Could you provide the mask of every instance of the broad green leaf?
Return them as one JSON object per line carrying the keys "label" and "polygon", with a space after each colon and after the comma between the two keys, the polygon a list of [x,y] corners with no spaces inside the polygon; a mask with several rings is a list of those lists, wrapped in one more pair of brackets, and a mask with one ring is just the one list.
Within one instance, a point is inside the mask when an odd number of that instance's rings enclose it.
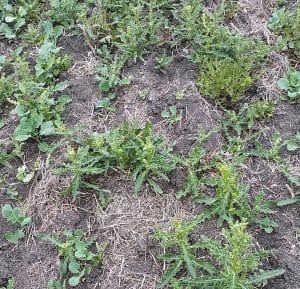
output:
{"label": "broad green leaf", "polygon": [[54,90],[55,92],[60,91],[60,92],[64,90],[69,86],[69,82],[66,80],[67,81],[63,81],[56,84]]}
{"label": "broad green leaf", "polygon": [[30,173],[25,174],[24,178],[22,180],[23,183],[29,183],[32,179],[34,176],[34,172],[30,172]]}
{"label": "broad green leaf", "polygon": [[80,271],[80,264],[78,262],[72,261],[74,262],[70,262],[68,266],[69,271],[73,274],[78,274]]}
{"label": "broad green leaf", "polygon": [[71,277],[68,281],[69,285],[73,287],[77,286],[79,284],[81,277],[82,276],[75,276]]}
{"label": "broad green leaf", "polygon": [[24,238],[25,235],[22,229],[18,229],[14,232],[10,232],[12,231],[5,232],[5,234],[4,234],[7,241],[9,241],[9,242],[14,244],[18,244],[19,241]]}
{"label": "broad green leaf", "polygon": [[289,88],[289,83],[288,79],[284,78],[281,78],[277,83],[278,87],[283,90],[288,90]]}
{"label": "broad green leaf", "polygon": [[40,130],[40,135],[44,136],[54,134],[55,132],[55,128],[53,124],[53,121],[49,121],[42,123]]}
{"label": "broad green leaf", "polygon": [[8,23],[14,22],[17,18],[18,17],[10,16],[6,16],[5,18],[5,22]]}
{"label": "broad green leaf", "polygon": [[99,85],[100,91],[103,92],[109,92],[110,88],[109,81],[105,80],[103,81],[101,81]]}
{"label": "broad green leaf", "polygon": [[25,25],[25,23],[26,23],[24,18],[19,18],[15,24],[14,26],[15,30],[19,30],[21,27]]}

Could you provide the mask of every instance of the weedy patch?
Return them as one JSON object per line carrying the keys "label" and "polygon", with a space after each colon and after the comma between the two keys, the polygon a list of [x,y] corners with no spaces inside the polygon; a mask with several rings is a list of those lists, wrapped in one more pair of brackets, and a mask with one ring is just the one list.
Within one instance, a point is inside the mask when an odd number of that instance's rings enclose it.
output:
{"label": "weedy patch", "polygon": [[[244,37],[236,33],[232,33],[228,28],[219,24],[219,18],[217,13],[212,15],[204,14],[199,10],[199,19],[196,26],[200,32],[193,40],[194,53],[192,59],[195,64],[199,67],[200,75],[199,79],[197,83],[202,94],[216,98],[221,100],[228,99],[233,102],[235,102],[242,98],[244,93],[253,85],[255,81],[261,74],[262,68],[269,53],[269,48],[263,43],[250,38]],[[253,52],[250,54],[248,53],[249,49]]]}
{"label": "weedy patch", "polygon": [[165,53],[158,57],[156,57],[155,62],[156,62],[155,67],[157,70],[158,71],[162,73],[165,73],[168,68],[171,64],[173,60],[173,58],[172,57],[167,55]]}
{"label": "weedy patch", "polygon": [[50,281],[48,288],[60,288],[57,286],[62,286],[61,288],[66,288],[65,281],[66,275],[72,275],[68,280],[68,284],[73,287],[77,286],[80,282],[84,281],[86,277],[90,274],[93,266],[98,267],[102,265],[104,251],[106,246],[96,243],[97,252],[95,253],[92,252],[91,247],[95,242],[92,240],[84,240],[84,232],[80,229],[73,231],[65,231],[63,239],[55,235],[41,234],[37,236],[44,241],[48,241],[57,247],[61,262],[59,267],[60,277],[58,281]]}
{"label": "weedy patch", "polygon": [[300,56],[300,6],[298,5],[292,12],[284,8],[276,9],[273,13],[271,18],[269,19],[268,26],[269,29],[274,32],[278,35],[276,46],[281,51],[290,51],[298,57]]}
{"label": "weedy patch", "polygon": [[54,98],[54,94],[59,94],[68,86],[68,82],[59,82],[57,79],[60,73],[68,69],[70,65],[70,61],[69,57],[62,57],[58,55],[60,48],[57,48],[55,44],[51,42],[47,42],[39,49],[39,53],[36,59],[35,74],[32,73],[29,65],[29,61],[26,56],[14,55],[7,67],[13,68],[13,73],[5,77],[10,89],[6,91],[6,97],[12,101],[15,105],[13,112],[19,117],[20,122],[15,130],[14,139],[21,142],[31,138],[39,139],[41,137],[53,134],[62,126],[61,114],[64,110],[66,104],[70,102],[70,98],[63,95]]}
{"label": "weedy patch", "polygon": [[25,235],[24,231],[26,226],[31,223],[31,219],[32,218],[23,216],[20,211],[18,207],[14,208],[11,205],[7,204],[2,207],[2,217],[6,219],[13,224],[15,224],[19,225],[19,229],[13,232],[9,231],[5,233],[5,236],[6,240],[14,244],[18,244],[19,241],[25,237]]}
{"label": "weedy patch", "polygon": [[[172,288],[199,288],[204,286],[206,288],[237,288],[235,289],[249,288],[253,289],[266,282],[270,279],[284,274],[284,270],[280,269],[268,271],[261,271],[259,268],[262,260],[269,256],[269,252],[263,251],[255,251],[252,236],[246,232],[247,223],[232,223],[229,228],[223,231],[224,242],[216,241],[205,236],[201,236],[201,240],[193,244],[189,239],[189,235],[199,222],[196,218],[195,220],[187,224],[181,221],[174,222],[174,231],[168,232],[158,231],[155,236],[159,241],[166,254],[160,256],[161,260],[165,261],[169,266],[162,279],[160,284],[160,288],[164,288],[168,285]],[[210,263],[211,259],[215,260],[219,267],[216,267]],[[200,256],[206,253],[210,256]]]}
{"label": "weedy patch", "polygon": [[32,1],[16,1],[15,4],[8,0],[1,0],[0,5],[2,9],[0,21],[0,37],[3,37],[9,40],[15,39],[26,26],[29,23],[38,21],[39,17],[43,4],[36,0]]}
{"label": "weedy patch", "polygon": [[154,135],[152,125],[148,123],[142,129],[134,124],[125,123],[121,127],[113,129],[103,134],[94,133],[91,137],[81,143],[83,145],[76,149],[72,148],[68,149],[67,157],[68,163],[63,167],[56,170],[57,173],[66,173],[72,175],[72,181],[70,186],[65,192],[72,195],[74,200],[81,188],[89,186],[85,179],[94,175],[106,175],[111,169],[116,169],[129,174],[133,176],[135,184],[134,190],[136,192],[140,191],[143,184],[147,182],[156,193],[164,193],[157,182],[157,178],[161,178],[168,181],[167,174],[175,168],[176,162],[175,158],[171,153],[171,147],[166,145],[162,138]]}
{"label": "weedy patch", "polygon": [[262,214],[272,214],[273,212],[270,208],[273,202],[265,200],[263,192],[258,193],[252,206],[248,193],[248,188],[238,182],[238,176],[232,164],[227,164],[223,162],[218,165],[217,166],[218,175],[208,179],[207,183],[215,187],[216,193],[215,197],[207,201],[210,205],[209,211],[218,218],[218,224],[220,225],[225,221],[229,223],[233,222],[237,218],[242,221],[244,220],[248,223],[256,224],[268,233],[272,232],[274,228],[278,226],[276,222],[269,218],[263,218],[259,216]]}

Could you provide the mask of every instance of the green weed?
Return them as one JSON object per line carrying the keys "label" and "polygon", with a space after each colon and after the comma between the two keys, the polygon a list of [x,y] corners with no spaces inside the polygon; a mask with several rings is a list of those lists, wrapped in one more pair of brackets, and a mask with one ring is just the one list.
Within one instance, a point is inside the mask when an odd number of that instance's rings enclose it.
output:
{"label": "green weed", "polygon": [[300,132],[296,132],[298,133],[292,138],[288,140],[283,144],[286,144],[287,145],[287,149],[290,151],[296,151],[300,149]]}
{"label": "green weed", "polygon": [[268,24],[268,28],[277,34],[278,36],[276,45],[279,50],[284,51],[290,50],[297,56],[299,56],[300,50],[300,6],[298,5],[293,11],[289,11],[284,8],[277,9],[273,12],[272,16],[269,20]]}
{"label": "green weed", "polygon": [[15,289],[16,283],[14,279],[15,278],[10,278],[12,279],[9,279],[7,284],[6,287],[1,287],[0,289]]}
{"label": "green weed", "polygon": [[9,231],[5,233],[5,236],[6,240],[14,244],[17,244],[20,240],[24,238],[25,234],[24,232],[25,226],[31,223],[31,219],[32,218],[23,216],[20,211],[19,208],[13,208],[11,205],[7,204],[2,207],[2,217],[6,219],[13,224],[15,224],[19,225],[19,229],[13,232]]}
{"label": "green weed", "polygon": [[20,33],[28,23],[35,22],[39,20],[39,16],[42,8],[42,4],[37,0],[30,1],[24,0],[18,0],[14,2],[7,0],[1,0],[0,3],[1,10],[0,21],[0,37],[3,37],[9,40],[15,39]]}
{"label": "green weed", "polygon": [[165,54],[160,55],[162,56],[156,58],[155,60],[156,60],[155,68],[160,72],[165,73],[167,69],[170,65],[172,63],[173,59],[172,57]]}
{"label": "green weed", "polygon": [[68,68],[70,64],[69,59],[58,56],[59,49],[53,43],[47,42],[40,49],[36,60],[35,73],[33,74],[29,66],[29,62],[26,57],[17,55],[13,57],[11,67],[12,73],[6,76],[9,81],[9,86],[12,90],[7,90],[9,99],[15,104],[15,108],[12,112],[19,116],[20,122],[14,133],[14,139],[18,141],[24,141],[30,138],[37,138],[55,133],[56,129],[61,124],[61,115],[66,104],[70,102],[70,98],[66,96],[53,97],[58,94],[68,86],[68,82],[58,82],[57,78],[60,73]]}
{"label": "green weed", "polygon": [[292,68],[289,68],[289,69],[277,83],[278,87],[283,90],[286,91],[287,91],[288,97],[292,100],[296,100],[296,101],[300,99],[300,71],[298,71]]}
{"label": "green weed", "polygon": [[[250,38],[243,37],[238,34],[234,34],[226,28],[209,19],[207,16],[202,16],[202,23],[201,36],[198,46],[195,50],[193,58],[194,63],[200,68],[200,76],[197,83],[202,93],[211,97],[223,100],[227,98],[231,101],[235,102],[242,98],[244,93],[251,87],[259,75],[265,59],[269,52],[267,46],[261,42],[256,41]],[[251,50],[252,54],[248,54],[249,50]]]}
{"label": "green weed", "polygon": [[117,169],[132,175],[135,182],[135,192],[140,191],[143,184],[147,182],[155,192],[162,193],[162,190],[155,179],[160,178],[168,180],[167,174],[175,168],[176,160],[170,153],[171,148],[166,146],[162,138],[154,135],[152,127],[149,123],[140,129],[137,125],[125,123],[121,127],[113,129],[103,134],[95,133],[86,140],[82,142],[82,145],[76,150],[70,148],[67,156],[68,162],[63,167],[56,170],[57,173],[66,173],[72,175],[72,182],[67,192],[72,194],[75,199],[81,187],[87,186],[86,177],[97,175],[106,174],[112,169]]}
{"label": "green weed", "polygon": [[182,112],[181,110],[179,114],[176,107],[177,106],[172,106],[168,109],[170,110],[163,110],[165,111],[161,112],[161,116],[166,119],[167,119],[170,124],[175,124],[180,121],[182,120]]}
{"label": "green weed", "polygon": [[[185,223],[177,220],[174,224],[174,231],[170,232],[156,232],[156,238],[161,241],[161,245],[166,253],[160,257],[164,261],[170,265],[161,280],[160,289],[168,285],[172,288],[176,289],[181,288],[230,288],[240,289],[245,288],[253,289],[271,279],[283,274],[284,270],[279,269],[270,271],[261,271],[259,268],[260,262],[270,254],[265,251],[255,251],[252,236],[246,232],[246,223],[232,223],[229,228],[223,231],[224,242],[216,241],[205,236],[201,236],[201,240],[195,243],[190,242],[189,235],[199,222]],[[218,269],[205,260],[213,259],[218,266]],[[203,255],[203,250],[209,254],[209,258],[205,257],[198,257],[201,251]]]}
{"label": "green weed", "polygon": [[[95,253],[92,252],[91,247],[95,242],[92,240],[85,240],[83,230],[79,229],[71,231],[69,230],[64,232],[64,237],[60,238],[59,236],[46,234],[39,234],[39,238],[43,240],[51,243],[56,246],[58,250],[59,256],[61,260],[59,268],[60,275],[60,279],[57,281],[52,281],[48,286],[48,288],[64,288],[65,284],[64,280],[65,280],[67,274],[70,274],[71,276],[68,280],[68,284],[73,287],[77,286],[86,276],[90,274],[92,266],[101,266],[103,261],[103,256],[106,245],[100,245],[96,243],[97,252]],[[62,286],[63,287],[58,287],[58,285]]]}

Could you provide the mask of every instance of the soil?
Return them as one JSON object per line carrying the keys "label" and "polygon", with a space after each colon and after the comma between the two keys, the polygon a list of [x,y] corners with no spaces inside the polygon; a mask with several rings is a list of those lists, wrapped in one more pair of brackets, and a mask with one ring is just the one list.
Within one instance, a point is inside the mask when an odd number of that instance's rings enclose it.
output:
{"label": "soil", "polygon": [[[0,206],[11,202],[6,193],[9,183],[14,182],[16,170],[24,163],[30,168],[36,160],[41,160],[41,168],[29,185],[17,185],[16,189],[23,198],[17,203],[23,213],[32,217],[32,223],[27,230],[26,238],[17,247],[7,243],[3,233],[14,228],[0,217],[0,286],[4,286],[8,278],[14,276],[17,284],[16,289],[46,289],[48,280],[58,278],[58,259],[57,252],[53,246],[36,238],[38,232],[60,233],[67,229],[82,228],[88,236],[100,243],[104,241],[108,243],[102,268],[94,269],[85,282],[76,288],[123,289],[157,289],[165,265],[158,260],[161,249],[151,236],[156,229],[167,229],[171,227],[171,219],[190,219],[202,212],[203,207],[195,204],[190,199],[178,200],[174,194],[183,184],[185,172],[180,169],[170,175],[170,183],[164,185],[165,195],[158,195],[151,192],[147,186],[138,194],[133,194],[133,185],[131,179],[117,172],[97,180],[100,186],[110,191],[109,195],[112,200],[104,210],[100,206],[96,193],[85,191],[75,203],[60,197],[58,193],[68,184],[68,178],[54,175],[51,171],[64,157],[58,152],[50,166],[46,166],[45,156],[38,151],[36,145],[33,141],[24,147],[23,161],[17,160],[11,163],[11,167],[0,167],[0,176],[6,179],[0,186]],[[197,69],[181,55],[174,51],[174,61],[164,74],[155,70],[155,56],[127,65],[123,75],[131,78],[131,84],[121,89],[115,104],[115,111],[107,112],[95,108],[95,102],[101,98],[94,70],[97,57],[81,37],[71,36],[62,39],[59,44],[74,60],[74,66],[61,78],[69,80],[70,85],[66,92],[73,100],[65,111],[64,118],[68,127],[73,128],[86,127],[78,133],[84,135],[94,131],[105,131],[127,120],[141,123],[152,122],[156,132],[162,134],[167,141],[176,142],[174,152],[181,155],[187,155],[196,142],[200,130],[209,131],[214,128],[220,127],[224,111],[210,99],[200,95],[196,85]],[[300,241],[296,231],[300,229],[300,215],[299,204],[282,208],[275,208],[274,219],[279,225],[272,234],[268,234],[251,227],[257,247],[272,250],[272,256],[265,262],[268,269],[282,268],[286,270],[284,275],[269,282],[264,288],[269,289],[300,289]],[[300,130],[300,104],[292,104],[280,100],[280,94],[275,83],[286,67],[287,61],[285,56],[273,53],[269,65],[269,70],[258,83],[256,93],[248,96],[252,99],[267,98],[279,101],[276,112],[271,121],[261,125],[267,129],[266,137],[277,130],[285,141]],[[243,170],[243,181],[250,185],[250,193],[252,197],[259,191],[265,191],[270,199],[286,198],[295,193],[287,179],[277,172],[275,164],[252,157]],[[272,1],[251,1],[241,0],[239,14],[228,24],[244,34],[260,38],[269,43],[273,42],[273,37],[266,27],[266,21],[271,15]],[[4,141],[5,147],[10,150],[9,137],[13,132],[17,122],[8,109],[2,116],[7,125],[0,130],[0,139]],[[182,114],[182,120],[175,125],[171,125],[161,117],[161,112],[174,104]],[[221,235],[214,219],[203,225],[192,237],[196,239],[201,233],[217,238]],[[215,133],[204,146],[212,155],[224,142],[221,133]],[[282,150],[281,154],[299,167],[299,156]],[[183,99],[175,98],[182,91]],[[141,99],[140,94],[145,95],[145,99]]]}

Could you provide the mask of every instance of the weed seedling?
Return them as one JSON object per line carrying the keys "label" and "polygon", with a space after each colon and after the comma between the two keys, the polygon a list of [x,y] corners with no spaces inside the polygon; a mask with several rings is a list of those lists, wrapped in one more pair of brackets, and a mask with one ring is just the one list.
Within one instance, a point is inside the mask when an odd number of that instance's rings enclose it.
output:
{"label": "weed seedling", "polygon": [[24,238],[25,234],[24,232],[25,226],[31,223],[31,219],[32,218],[23,216],[20,211],[19,208],[14,208],[9,204],[7,204],[2,207],[2,216],[6,219],[13,224],[15,224],[19,225],[19,229],[13,232],[9,231],[5,233],[5,238],[10,242],[14,244],[17,244],[20,240]]}
{"label": "weed seedling", "polygon": [[170,124],[175,124],[180,121],[182,120],[182,112],[181,110],[179,114],[176,107],[177,106],[172,106],[168,109],[170,110],[164,110],[161,114],[162,117],[166,119],[167,119]]}
{"label": "weed seedling", "polygon": [[287,149],[290,151],[296,151],[300,149],[300,132],[296,132],[298,133],[292,138],[286,141],[285,144],[287,145]]}
{"label": "weed seedling", "polygon": [[64,280],[66,276],[66,274],[70,274],[71,276],[68,280],[69,285],[73,287],[77,286],[86,276],[90,274],[92,266],[101,266],[103,261],[103,256],[106,245],[100,245],[96,243],[97,252],[95,253],[92,252],[91,247],[95,242],[92,240],[88,240],[84,239],[84,233],[82,229],[78,229],[74,231],[69,230],[64,232],[64,238],[61,238],[55,235],[41,234],[40,233],[39,238],[45,241],[48,241],[57,247],[59,255],[61,262],[59,267],[60,275],[60,281],[52,281],[52,288],[57,288],[57,284],[64,284]]}
{"label": "weed seedling", "polygon": [[14,279],[15,278],[12,278],[8,280],[6,287],[1,287],[0,289],[15,289],[16,283]]}
{"label": "weed seedling", "polygon": [[156,60],[155,69],[162,73],[165,73],[167,69],[171,64],[173,60],[173,58],[172,57],[165,54],[164,54],[154,60]]}
{"label": "weed seedling", "polygon": [[300,71],[294,70],[296,69],[289,68],[288,72],[277,82],[278,87],[281,89],[286,91],[288,95],[288,97],[292,100],[296,100],[296,101],[300,99]]}

